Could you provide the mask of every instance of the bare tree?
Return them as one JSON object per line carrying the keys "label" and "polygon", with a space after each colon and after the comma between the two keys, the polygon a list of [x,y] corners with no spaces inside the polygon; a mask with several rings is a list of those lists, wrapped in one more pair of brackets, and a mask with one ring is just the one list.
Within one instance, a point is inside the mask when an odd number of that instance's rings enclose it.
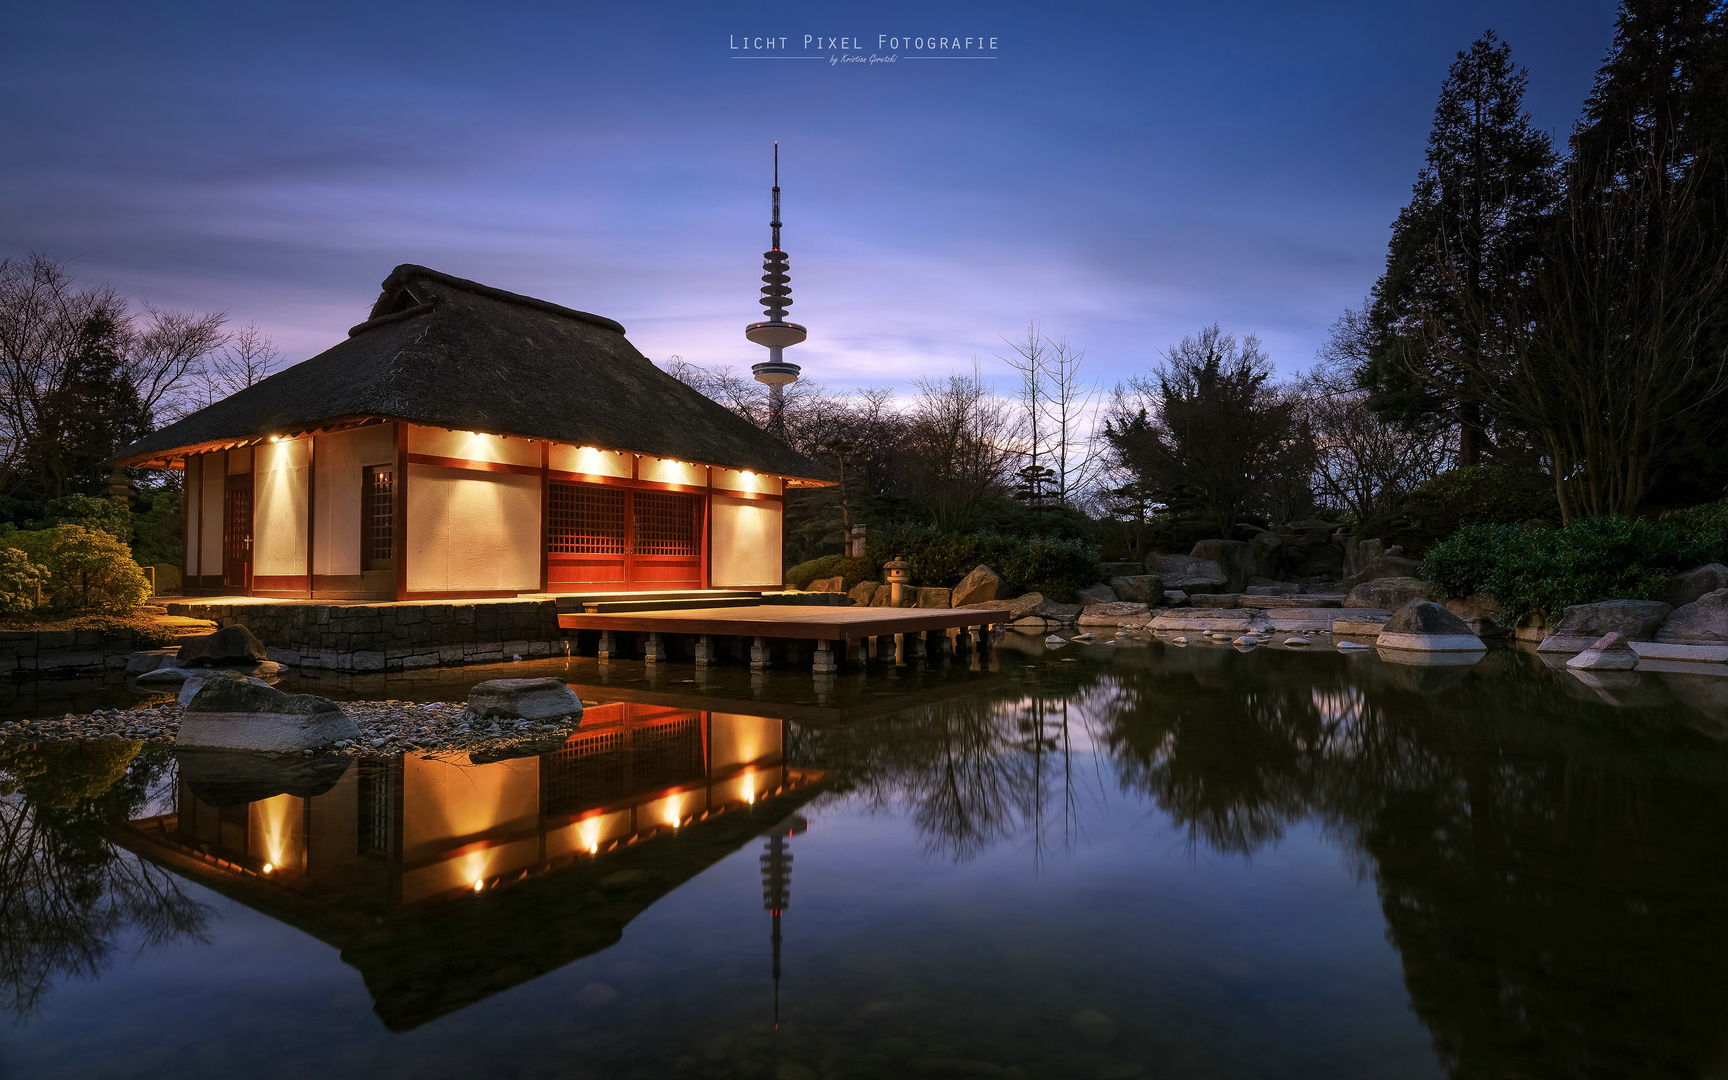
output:
{"label": "bare tree", "polygon": [[212,351],[205,360],[193,392],[202,398],[200,406],[212,403],[257,383],[275,372],[280,354],[272,338],[252,321],[227,336],[220,351]]}
{"label": "bare tree", "polygon": [[971,374],[955,373],[944,379],[920,378],[915,382],[920,396],[913,408],[905,440],[908,477],[929,506],[937,529],[961,532],[973,525],[984,502],[1003,493],[1007,475],[1015,458],[1016,422],[1010,407],[991,393],[975,361]]}
{"label": "bare tree", "polygon": [[1049,344],[1046,368],[1049,378],[1044,410],[1050,427],[1050,452],[1057,481],[1057,495],[1060,505],[1074,505],[1089,487],[1097,471],[1095,416],[1099,387],[1096,381],[1088,382],[1080,376],[1085,351],[1073,348],[1064,337]]}
{"label": "bare tree", "polygon": [[1046,495],[1046,485],[1055,480],[1055,471],[1040,463],[1045,454],[1045,435],[1042,419],[1048,374],[1046,369],[1048,345],[1035,321],[1030,321],[1023,339],[1002,339],[1008,344],[1011,356],[996,356],[1009,365],[1019,376],[1016,398],[1025,421],[1023,463],[1016,473],[1021,482],[1015,494],[1029,505],[1042,506]]}

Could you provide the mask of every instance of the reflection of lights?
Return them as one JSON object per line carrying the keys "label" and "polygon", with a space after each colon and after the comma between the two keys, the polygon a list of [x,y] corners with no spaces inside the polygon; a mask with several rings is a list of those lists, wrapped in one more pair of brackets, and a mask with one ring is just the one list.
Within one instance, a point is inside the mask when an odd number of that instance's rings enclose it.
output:
{"label": "reflection of lights", "polygon": [[601,820],[596,817],[582,822],[579,828],[579,834],[582,845],[587,849],[590,854],[597,854]]}
{"label": "reflection of lights", "polygon": [[747,772],[742,779],[742,792],[744,800],[749,804],[753,805],[756,795],[755,776],[753,772]]}
{"label": "reflection of lights", "polygon": [[675,794],[667,799],[664,816],[667,823],[675,828],[680,824],[681,818],[680,814],[682,797]]}
{"label": "reflection of lights", "polygon": [[253,828],[265,859],[272,869],[290,864],[294,846],[293,827],[298,816],[299,800],[290,795],[283,794],[253,804]]}
{"label": "reflection of lights", "polygon": [[272,873],[275,868],[274,864],[269,862],[263,863],[262,873],[267,875]]}
{"label": "reflection of lights", "polygon": [[483,879],[478,879],[473,882],[473,890],[478,893],[482,891],[484,887],[484,883]]}

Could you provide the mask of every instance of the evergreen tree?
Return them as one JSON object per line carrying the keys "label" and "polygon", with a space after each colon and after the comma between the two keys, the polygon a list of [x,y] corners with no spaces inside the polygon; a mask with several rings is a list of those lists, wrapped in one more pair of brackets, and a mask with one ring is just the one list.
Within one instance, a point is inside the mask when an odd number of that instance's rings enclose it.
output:
{"label": "evergreen tree", "polygon": [[34,452],[43,494],[48,500],[75,493],[104,495],[110,473],[107,463],[121,448],[150,431],[150,417],[124,364],[121,326],[111,314],[98,311],[81,324],[76,349],[66,365],[58,386],[47,396]]}
{"label": "evergreen tree", "polygon": [[[1689,225],[1703,231],[1706,246],[1728,246],[1728,19],[1719,0],[1624,0],[1616,20],[1614,41],[1574,130],[1574,197],[1601,200],[1654,169],[1680,180],[1697,206]],[[1703,410],[1682,420],[1668,436],[1684,449],[1674,455],[1675,467],[1648,494],[1656,505],[1685,505],[1718,498],[1728,491],[1728,417]],[[1728,327],[1720,319],[1703,335],[1700,362],[1719,365],[1728,350]]]}
{"label": "evergreen tree", "polygon": [[1453,298],[1461,286],[1466,294],[1489,294],[1501,286],[1524,261],[1545,214],[1554,206],[1557,188],[1556,159],[1549,136],[1533,127],[1521,104],[1528,74],[1512,63],[1510,48],[1489,32],[1456,58],[1442,87],[1423,167],[1413,188],[1413,198],[1394,222],[1385,271],[1372,290],[1368,312],[1368,360],[1359,376],[1379,412],[1413,429],[1443,422],[1459,426],[1459,464],[1476,464],[1492,417],[1482,414],[1479,395],[1451,356],[1482,347],[1458,317]]}

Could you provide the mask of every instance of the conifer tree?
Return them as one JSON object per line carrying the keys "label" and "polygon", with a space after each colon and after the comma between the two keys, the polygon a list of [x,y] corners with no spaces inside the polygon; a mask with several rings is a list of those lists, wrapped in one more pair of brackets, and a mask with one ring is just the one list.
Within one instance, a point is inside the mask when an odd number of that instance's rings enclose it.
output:
{"label": "conifer tree", "polygon": [[1441,89],[1423,168],[1415,183],[1411,200],[1394,222],[1385,270],[1371,293],[1368,311],[1369,358],[1360,375],[1378,411],[1414,429],[1442,422],[1459,427],[1459,464],[1477,464],[1491,417],[1482,414],[1479,395],[1452,355],[1482,348],[1452,306],[1458,276],[1468,292],[1491,293],[1521,264],[1557,192],[1556,159],[1549,136],[1533,126],[1522,102],[1527,73],[1513,64],[1509,47],[1489,32],[1456,58]]}

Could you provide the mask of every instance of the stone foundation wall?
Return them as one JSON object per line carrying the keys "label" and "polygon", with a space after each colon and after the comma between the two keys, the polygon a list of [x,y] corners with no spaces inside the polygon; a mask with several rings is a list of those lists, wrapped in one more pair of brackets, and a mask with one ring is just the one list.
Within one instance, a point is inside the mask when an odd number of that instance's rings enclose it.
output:
{"label": "stone foundation wall", "polygon": [[564,654],[565,646],[553,600],[339,604],[289,601],[265,604],[209,604],[193,601],[169,604],[169,613],[213,620],[221,626],[243,624],[266,645],[268,659],[292,666],[358,672],[391,671]]}
{"label": "stone foundation wall", "polygon": [[110,668],[124,669],[129,654],[137,650],[157,647],[158,642],[144,639],[128,630],[113,632],[88,629],[49,631],[0,631],[0,674],[23,678],[47,674],[70,674],[77,671],[97,671]]}

